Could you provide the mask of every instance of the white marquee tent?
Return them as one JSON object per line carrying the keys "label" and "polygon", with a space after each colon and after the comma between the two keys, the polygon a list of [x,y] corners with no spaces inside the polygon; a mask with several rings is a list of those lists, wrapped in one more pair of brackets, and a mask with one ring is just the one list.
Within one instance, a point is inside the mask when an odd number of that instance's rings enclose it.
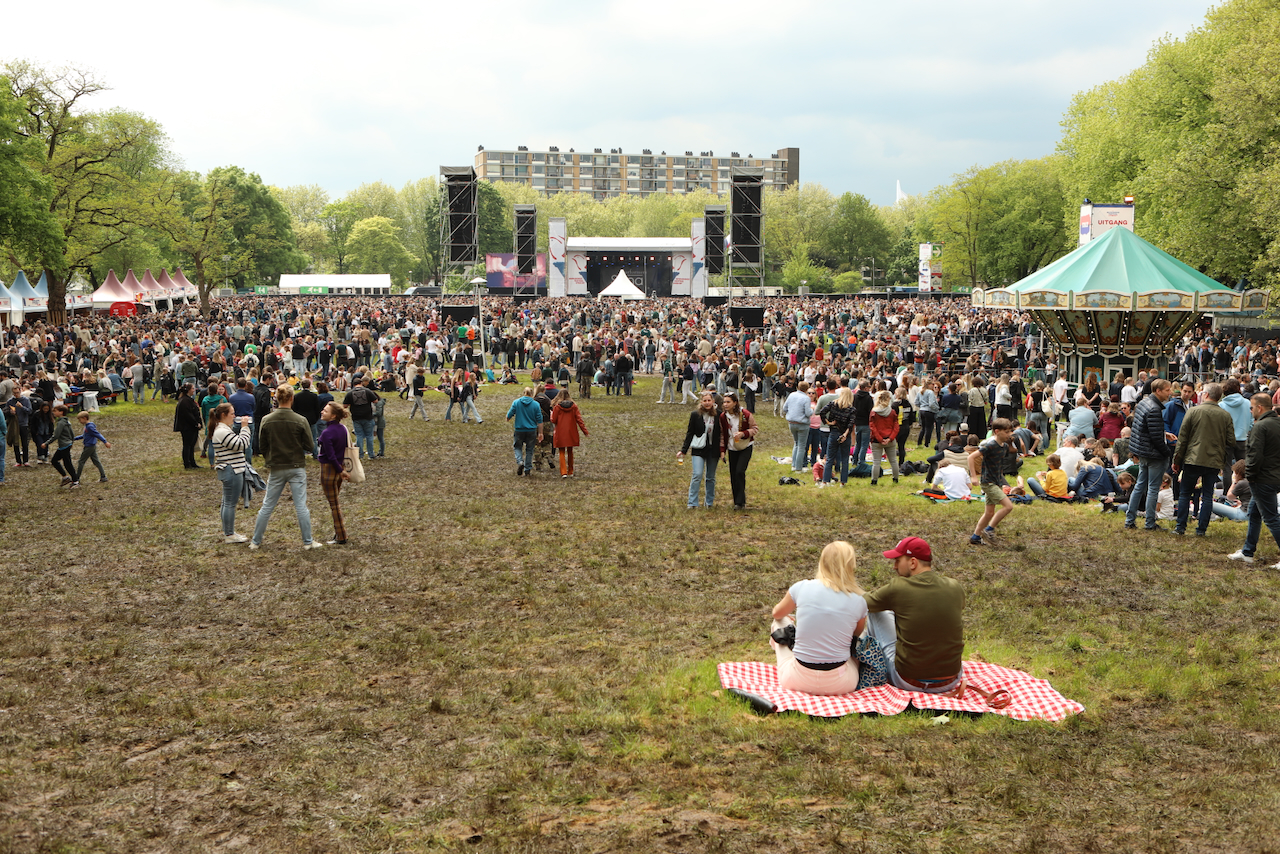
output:
{"label": "white marquee tent", "polygon": [[618,297],[624,300],[645,300],[645,294],[633,284],[624,271],[619,270],[617,276],[610,285],[599,293],[598,297]]}

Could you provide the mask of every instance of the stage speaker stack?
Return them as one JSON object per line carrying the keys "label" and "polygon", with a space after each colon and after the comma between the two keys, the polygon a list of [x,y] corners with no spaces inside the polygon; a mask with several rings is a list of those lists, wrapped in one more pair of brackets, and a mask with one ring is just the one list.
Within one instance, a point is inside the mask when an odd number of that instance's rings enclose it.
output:
{"label": "stage speaker stack", "polygon": [[530,275],[536,272],[537,237],[537,205],[514,205],[515,232],[514,232],[517,275]]}
{"label": "stage speaker stack", "polygon": [[758,267],[762,264],[763,252],[762,209],[763,169],[754,167],[735,167],[731,175],[730,196],[731,219],[730,228],[732,248],[731,263]]}
{"label": "stage speaker stack", "polygon": [[440,167],[445,193],[446,255],[448,263],[467,264],[477,263],[478,258],[477,210],[478,192],[477,178],[473,167]]}
{"label": "stage speaker stack", "polygon": [[708,274],[715,275],[723,272],[725,260],[725,244],[724,240],[725,230],[726,206],[717,205],[704,207],[705,233],[705,267]]}

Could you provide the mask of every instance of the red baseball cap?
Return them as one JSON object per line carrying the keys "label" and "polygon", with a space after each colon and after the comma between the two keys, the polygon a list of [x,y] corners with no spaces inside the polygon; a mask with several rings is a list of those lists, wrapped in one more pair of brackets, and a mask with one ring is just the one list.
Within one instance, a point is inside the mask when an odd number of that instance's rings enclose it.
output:
{"label": "red baseball cap", "polygon": [[894,559],[904,556],[912,557],[923,562],[931,562],[931,549],[928,543],[919,537],[911,536],[901,540],[894,549],[882,552],[885,558]]}

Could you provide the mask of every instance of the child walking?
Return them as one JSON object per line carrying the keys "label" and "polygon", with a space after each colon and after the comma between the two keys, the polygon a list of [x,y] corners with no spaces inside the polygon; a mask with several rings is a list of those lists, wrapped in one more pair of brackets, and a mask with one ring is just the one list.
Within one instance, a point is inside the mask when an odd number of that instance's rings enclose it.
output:
{"label": "child walking", "polygon": [[67,415],[68,407],[64,404],[59,404],[53,408],[55,423],[50,442],[56,449],[51,461],[55,469],[63,477],[60,486],[79,487],[79,483],[74,474],[74,466],[71,459],[71,450],[75,437],[74,430]]}
{"label": "child walking", "polygon": [[1007,485],[1006,473],[1012,461],[1016,461],[1016,454],[1011,445],[1013,430],[1011,422],[1005,418],[995,418],[991,425],[993,436],[980,444],[978,450],[970,456],[970,475],[979,479],[984,497],[984,510],[970,539],[972,545],[995,544],[996,526],[1013,510],[1013,503],[1003,490]]}
{"label": "child walking", "polygon": [[99,459],[97,451],[97,445],[100,441],[106,448],[110,449],[111,445],[100,432],[94,423],[90,420],[89,413],[81,412],[77,417],[82,429],[81,435],[75,437],[75,441],[83,440],[83,446],[76,469],[74,485],[78,486],[79,482],[87,461],[91,461],[100,473],[100,483],[105,483],[108,479],[104,468]]}

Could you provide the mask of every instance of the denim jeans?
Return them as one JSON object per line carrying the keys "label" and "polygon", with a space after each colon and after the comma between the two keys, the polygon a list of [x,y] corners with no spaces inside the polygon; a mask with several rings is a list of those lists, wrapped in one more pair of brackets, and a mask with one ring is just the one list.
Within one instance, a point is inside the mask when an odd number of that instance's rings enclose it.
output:
{"label": "denim jeans", "polygon": [[1143,458],[1139,457],[1139,472],[1126,515],[1126,526],[1134,526],[1136,519],[1138,502],[1136,496],[1145,495],[1145,528],[1154,529],[1157,523],[1157,501],[1163,475],[1168,465],[1168,458]]}
{"label": "denim jeans", "polygon": [[514,430],[513,445],[515,460],[527,472],[532,470],[533,466],[534,450],[537,437],[537,430]]}
{"label": "denim jeans", "polygon": [[375,419],[370,419],[354,420],[354,428],[357,449],[361,458],[374,456]]}
{"label": "denim jeans", "polygon": [[462,421],[466,424],[468,408],[475,418],[476,423],[483,423],[483,420],[474,402],[474,398],[469,398],[461,403]]}
{"label": "denim jeans", "polygon": [[223,534],[229,536],[235,533],[234,526],[237,507],[243,493],[244,473],[236,473],[229,465],[218,471],[217,475],[222,484],[221,518]]}
{"label": "denim jeans", "polygon": [[5,481],[6,454],[7,450],[7,446],[2,436],[0,438],[0,483],[4,483]]}
{"label": "denim jeans", "polygon": [[1252,498],[1248,512],[1248,526],[1245,543],[1242,549],[1243,553],[1251,556],[1256,549],[1263,523],[1269,530],[1280,547],[1280,513],[1277,508],[1277,495],[1280,491],[1280,486],[1262,483],[1250,483]]}
{"label": "denim jeans", "polygon": [[1248,507],[1233,507],[1220,502],[1214,502],[1213,507],[1213,513],[1218,516],[1233,521],[1247,521],[1248,517]]}
{"label": "denim jeans", "polygon": [[[896,671],[896,618],[893,610],[868,613],[867,620],[866,634],[880,646],[885,656],[890,683],[903,690],[924,693],[945,693],[956,688],[963,674],[957,674],[954,679],[939,682],[925,689],[904,681]],[[936,674],[941,677],[950,674]]]}
{"label": "denim jeans", "polygon": [[311,429],[314,443],[313,458],[318,458],[319,448],[319,437],[327,423],[323,419],[319,419],[315,424],[311,425]]}
{"label": "denim jeans", "polygon": [[698,506],[699,487],[705,479],[705,506],[709,507],[713,504],[715,492],[716,469],[719,461],[719,456],[706,458],[695,454],[690,457],[691,465],[691,477],[689,489],[687,507],[693,508]]}
{"label": "denim jeans", "polygon": [[809,426],[807,422],[787,422],[793,439],[792,471],[803,471],[809,431]]}
{"label": "denim jeans", "polygon": [[835,427],[828,435],[828,440],[826,450],[826,462],[823,473],[823,483],[828,483],[833,480],[836,470],[839,470],[841,485],[847,484],[850,458],[849,453],[850,443],[849,438],[841,439],[844,432]]}
{"label": "denim jeans", "polygon": [[306,493],[307,475],[305,467],[293,469],[274,469],[269,473],[264,501],[258,514],[252,539],[253,543],[260,545],[269,520],[278,503],[286,485],[288,485],[297,517],[303,544],[308,546],[312,541],[312,529]]}
{"label": "denim jeans", "polygon": [[1176,522],[1176,530],[1182,533],[1186,530],[1192,498],[1198,483],[1199,506],[1197,531],[1202,534],[1207,531],[1212,514],[1213,493],[1217,478],[1217,469],[1195,465],[1184,465],[1180,474],[1181,490],[1177,501]]}
{"label": "denim jeans", "polygon": [[854,430],[855,444],[855,448],[852,459],[855,467],[863,463],[866,455],[870,447],[871,437],[869,425],[863,426],[855,426]]}
{"label": "denim jeans", "polygon": [[809,433],[807,439],[805,462],[805,468],[810,470],[817,460],[825,451],[827,440],[829,433],[824,433],[818,428],[810,427]]}

